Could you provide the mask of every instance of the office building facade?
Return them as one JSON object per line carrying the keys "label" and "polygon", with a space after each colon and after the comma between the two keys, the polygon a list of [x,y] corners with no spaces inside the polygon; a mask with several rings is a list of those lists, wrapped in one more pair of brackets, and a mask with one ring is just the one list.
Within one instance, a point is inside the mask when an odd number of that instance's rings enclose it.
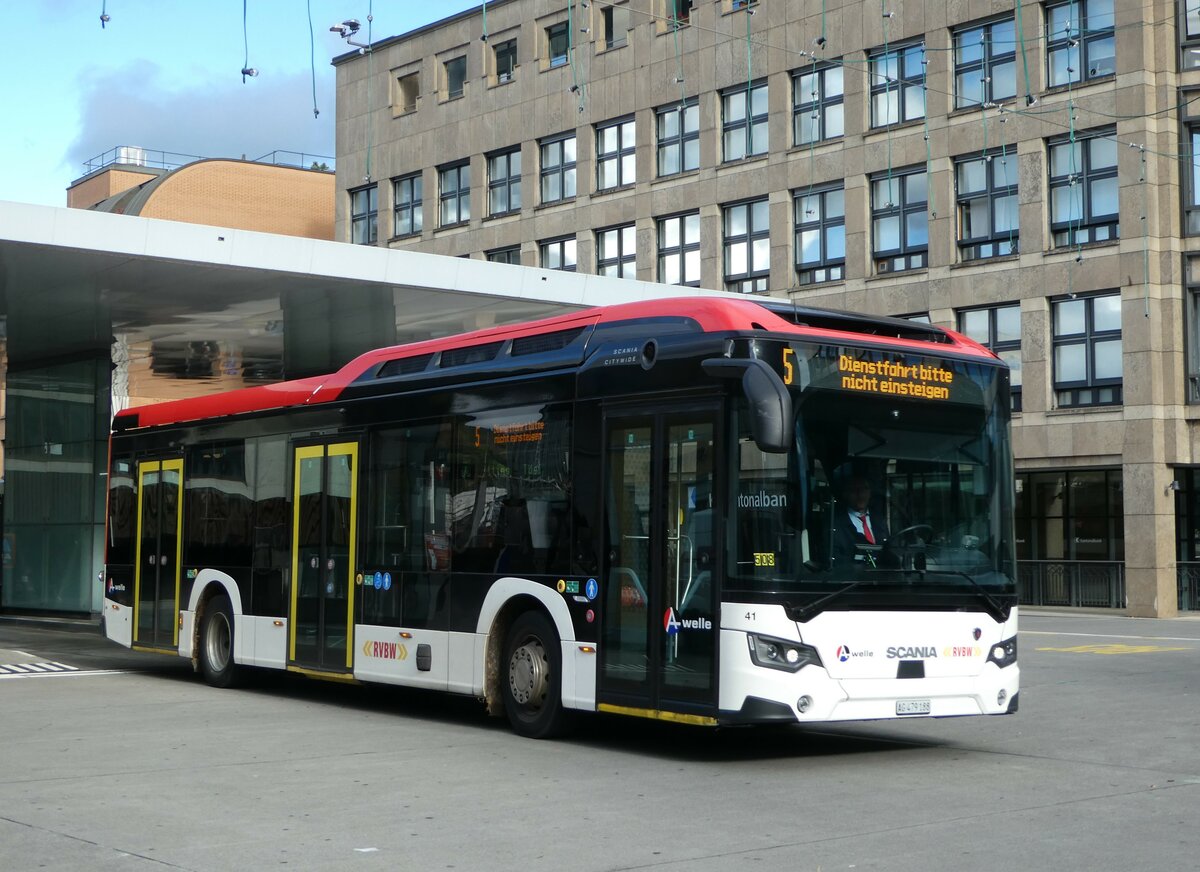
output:
{"label": "office building facade", "polygon": [[805,304],[925,319],[960,330],[993,348],[1013,366],[1018,548],[1026,602],[1125,609],[1131,614],[1167,616],[1200,607],[1193,566],[1200,555],[1200,456],[1197,449],[1200,356],[1195,339],[1200,276],[1200,89],[1200,1],[926,2],[838,0],[815,4],[736,0],[637,0],[583,3],[564,0],[510,0],[463,13],[337,59],[337,238],[343,241],[788,298]]}

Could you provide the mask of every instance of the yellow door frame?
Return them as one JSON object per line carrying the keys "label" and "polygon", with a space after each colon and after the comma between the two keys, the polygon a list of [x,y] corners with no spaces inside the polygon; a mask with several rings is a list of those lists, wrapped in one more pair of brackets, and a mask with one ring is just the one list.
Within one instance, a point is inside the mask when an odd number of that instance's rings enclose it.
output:
{"label": "yellow door frame", "polygon": [[[346,669],[351,671],[353,664],[353,639],[357,520],[357,493],[359,444],[355,441],[296,447],[294,451],[293,466],[294,479],[293,494],[292,563],[289,615],[289,662],[294,665],[296,658],[296,620],[298,606],[299,566],[300,490],[301,483],[300,465],[303,460],[318,458],[325,460],[332,457],[350,456],[350,522],[347,567]],[[327,483],[323,468],[321,484],[322,493]],[[293,665],[288,665],[294,671],[309,671]]]}
{"label": "yellow door frame", "polygon": [[174,611],[172,621],[172,639],[174,647],[178,648],[179,624],[178,620],[180,592],[183,513],[183,458],[167,460],[138,462],[137,541],[135,563],[133,622],[131,644],[138,645],[139,616],[141,600],[140,589],[144,568],[142,549],[143,514],[146,476],[153,473],[160,473],[160,484],[165,484],[165,472],[170,471],[178,472],[176,512],[176,545],[173,569]]}

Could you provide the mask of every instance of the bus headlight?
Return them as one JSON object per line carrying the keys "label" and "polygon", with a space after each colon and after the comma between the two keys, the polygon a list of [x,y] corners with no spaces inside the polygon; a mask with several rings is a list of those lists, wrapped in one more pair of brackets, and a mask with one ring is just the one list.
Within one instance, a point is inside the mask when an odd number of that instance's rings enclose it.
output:
{"label": "bus headlight", "polygon": [[755,634],[747,634],[751,659],[758,666],[796,672],[808,665],[822,665],[816,648],[797,642]]}
{"label": "bus headlight", "polygon": [[1016,662],[1017,658],[1017,637],[1014,636],[993,646],[990,651],[987,660],[1002,668],[1009,666]]}

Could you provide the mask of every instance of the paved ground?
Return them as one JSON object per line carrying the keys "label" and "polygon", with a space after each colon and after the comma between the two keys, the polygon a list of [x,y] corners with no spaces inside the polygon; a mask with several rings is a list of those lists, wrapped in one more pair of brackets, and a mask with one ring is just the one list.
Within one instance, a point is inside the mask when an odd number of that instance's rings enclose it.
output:
{"label": "paved ground", "polygon": [[36,675],[0,670],[0,870],[313,869],[715,870],[745,868],[794,870],[1193,870],[1200,866],[1200,622],[1042,614],[1023,616],[1021,713],[1012,717],[717,732],[595,717],[571,740],[548,743],[518,739],[470,700],[392,689],[344,687],[275,675],[244,691],[213,691],[172,658],[133,654],[90,634],[0,621],[0,666],[46,663]]}

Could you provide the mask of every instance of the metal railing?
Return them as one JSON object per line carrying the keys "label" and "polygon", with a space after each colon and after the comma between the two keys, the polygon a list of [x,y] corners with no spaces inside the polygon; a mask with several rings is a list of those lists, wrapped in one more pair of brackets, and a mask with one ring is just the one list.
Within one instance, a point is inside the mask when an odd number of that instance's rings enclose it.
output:
{"label": "metal railing", "polygon": [[114,164],[119,164],[164,169],[174,169],[203,158],[201,156],[148,149],[136,146],[117,146],[84,162],[85,175]]}
{"label": "metal railing", "polygon": [[1028,605],[1040,605],[1121,609],[1126,607],[1126,596],[1124,564],[1118,561],[1026,561],[1018,561],[1018,587],[1020,603]]}
{"label": "metal railing", "polygon": [[260,163],[323,171],[333,171],[336,163],[335,158],[331,156],[283,150],[275,150],[253,160],[257,163]]}
{"label": "metal railing", "polygon": [[1190,562],[1178,561],[1177,566],[1178,600],[1178,611],[1200,611],[1200,562]]}
{"label": "metal railing", "polygon": [[[159,169],[172,170],[205,158],[205,156],[162,151],[133,146],[117,146],[84,162],[84,176],[112,165],[138,166]],[[331,156],[283,150],[275,150],[253,160],[252,162],[322,171],[332,171],[335,167],[335,158]]]}

